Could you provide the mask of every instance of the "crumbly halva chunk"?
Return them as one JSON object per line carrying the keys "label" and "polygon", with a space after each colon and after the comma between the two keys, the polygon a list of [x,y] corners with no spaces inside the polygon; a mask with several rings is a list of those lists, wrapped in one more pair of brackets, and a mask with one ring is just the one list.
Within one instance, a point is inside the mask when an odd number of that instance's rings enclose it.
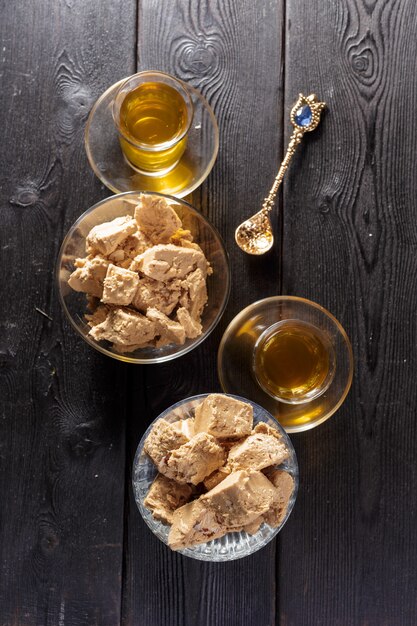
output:
{"label": "crumbly halva chunk", "polygon": [[251,405],[226,395],[222,394],[209,394],[204,400],[195,410],[195,432],[207,432],[220,439],[229,438],[240,438],[251,433],[253,425],[253,409]]}
{"label": "crumbly halva chunk", "polygon": [[180,298],[180,303],[182,307],[189,311],[192,318],[199,319],[201,316],[208,299],[205,275],[200,268],[198,268],[189,274],[181,283],[182,290],[182,294]]}
{"label": "crumbly halva chunk", "polygon": [[239,443],[232,447],[229,453],[227,465],[232,470],[251,469],[260,470],[273,465],[277,465],[281,463],[288,457],[289,453],[284,443],[283,443],[273,436],[261,433],[255,433],[247,437],[243,442]]}
{"label": "crumbly halva chunk", "polygon": [[199,433],[189,441],[172,452],[167,462],[167,469],[166,474],[180,483],[190,483],[196,485],[204,480],[204,478],[223,465],[226,459],[226,455],[222,447],[216,442],[215,438],[206,433]]}
{"label": "crumbly halva chunk", "polygon": [[202,327],[201,323],[191,316],[189,312],[184,307],[180,307],[177,311],[177,317],[178,321],[183,327],[187,338],[195,338],[201,335],[202,331]]}
{"label": "crumbly halva chunk", "polygon": [[189,503],[177,509],[174,513],[172,519],[172,524],[168,538],[168,544],[172,550],[177,550],[207,542],[220,537],[224,535],[227,531],[223,524],[218,520],[215,511],[206,508],[199,497],[199,499]]}
{"label": "crumbly halva chunk", "polygon": [[121,247],[124,252],[125,256],[132,259],[139,255],[152,245],[150,241],[145,234],[140,231],[136,231],[131,235],[124,241],[122,242]]}
{"label": "crumbly halva chunk", "polygon": [[228,476],[215,487],[200,498],[204,506],[216,512],[216,516],[226,528],[230,530],[244,526],[253,522],[261,515],[268,511],[276,497],[275,488],[262,472],[250,470],[240,470],[232,473]]}
{"label": "crumbly halva chunk", "polygon": [[203,483],[205,488],[209,491],[215,487],[221,482],[230,474],[230,470],[227,469],[226,466],[222,466],[204,479]]}
{"label": "crumbly halva chunk", "polygon": [[208,263],[203,253],[197,250],[176,246],[173,244],[159,244],[148,249],[134,260],[131,266],[135,271],[139,271],[145,275],[156,280],[164,282],[177,278],[182,279],[195,270],[199,268],[205,277],[207,274]]}
{"label": "crumbly halva chunk", "polygon": [[238,529],[245,531],[249,534],[255,534],[264,522],[273,528],[280,526],[286,515],[290,499],[292,495],[294,487],[294,479],[288,472],[278,469],[269,470],[266,475],[275,488],[275,497],[268,511],[261,515],[252,522]]}
{"label": "crumbly halva chunk", "polygon": [[130,266],[134,258],[144,252],[149,247],[153,244],[149,240],[141,231],[136,231],[130,235],[124,240],[121,243],[114,252],[108,255],[109,260],[114,263],[126,268],[131,270]]}
{"label": "crumbly halva chunk", "polygon": [[155,336],[155,325],[151,320],[139,313],[130,309],[118,308],[110,309],[105,321],[91,328],[89,333],[96,341],[105,340],[123,346],[130,346],[134,344],[141,345],[145,345],[152,341]]}
{"label": "crumbly halva chunk", "polygon": [[87,247],[87,251],[92,252],[97,251],[104,255],[108,255],[114,252],[116,249],[126,238],[137,230],[137,226],[135,220],[128,216],[116,218],[112,221],[100,224],[92,228],[86,238]]}
{"label": "crumbly halva chunk", "polygon": [[158,338],[156,343],[156,347],[160,347],[174,343],[181,345],[185,342],[186,337],[184,328],[178,323],[154,308],[149,308],[145,316],[155,324],[155,334]]}
{"label": "crumbly halva chunk", "polygon": [[290,499],[294,490],[294,480],[290,473],[283,470],[276,469],[269,473],[268,474],[268,478],[274,486],[276,490],[276,496],[269,510],[263,516],[264,521],[270,526],[274,528],[278,527],[282,522],[286,515]]}
{"label": "crumbly halva chunk", "polygon": [[158,474],[151,486],[144,501],[144,506],[152,511],[153,517],[165,523],[172,523],[173,514],[175,510],[189,502],[193,494],[193,488],[187,484],[181,484],[168,478],[162,474]]}
{"label": "crumbly halva chunk", "polygon": [[259,433],[269,435],[274,437],[280,441],[283,439],[281,434],[277,429],[270,426],[265,422],[258,422],[255,426],[252,431],[252,435],[253,434]]}
{"label": "crumbly halva chunk", "polygon": [[132,302],[133,306],[144,313],[150,308],[155,309],[164,314],[169,316],[177,305],[181,294],[181,282],[175,279],[167,282],[158,281],[148,277],[143,277],[139,279],[137,290]]}
{"label": "crumbly halva chunk", "polygon": [[90,255],[84,259],[77,259],[75,263],[76,268],[69,277],[68,282],[69,286],[74,290],[78,292],[83,292],[101,298],[103,291],[103,283],[110,263],[100,255],[94,256]]}
{"label": "crumbly halva chunk", "polygon": [[187,443],[189,440],[180,429],[161,418],[154,425],[145,441],[144,446],[145,451],[155,464],[159,471],[166,468],[166,463],[172,451]]}
{"label": "crumbly halva chunk", "polygon": [[260,517],[270,506],[275,496],[275,488],[261,472],[238,472],[231,475],[216,487],[198,499],[177,509],[173,514],[171,527],[168,539],[169,546],[175,550],[200,544],[220,537],[229,532],[244,529],[251,533],[256,532],[262,522]]}
{"label": "crumbly halva chunk", "polygon": [[152,244],[167,243],[176,231],[180,229],[182,225],[181,221],[174,210],[170,207],[165,198],[140,194],[139,203],[135,209],[135,218],[140,230],[148,237]]}
{"label": "crumbly halva chunk", "polygon": [[103,289],[102,302],[112,304],[125,305],[129,305],[135,295],[139,282],[139,277],[135,272],[110,264],[108,267],[106,276],[103,285]]}
{"label": "crumbly halva chunk", "polygon": [[194,428],[194,419],[192,418],[188,418],[186,419],[181,419],[177,421],[172,423],[173,427],[175,427],[182,431],[187,438],[190,439],[195,435]]}

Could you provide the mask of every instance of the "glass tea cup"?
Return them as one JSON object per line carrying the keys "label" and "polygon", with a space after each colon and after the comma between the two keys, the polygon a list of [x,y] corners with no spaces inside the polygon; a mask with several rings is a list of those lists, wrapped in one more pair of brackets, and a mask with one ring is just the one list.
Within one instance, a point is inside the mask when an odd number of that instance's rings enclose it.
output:
{"label": "glass tea cup", "polygon": [[125,158],[130,166],[140,173],[150,176],[163,176],[172,170],[179,162],[186,148],[188,133],[193,119],[193,106],[191,97],[185,85],[175,78],[162,72],[144,71],[127,78],[120,86],[114,97],[112,112],[114,123],[119,135],[119,141]]}
{"label": "glass tea cup", "polygon": [[257,340],[254,347],[252,366],[256,381],[265,392],[277,400],[289,404],[300,404],[314,400],[323,394],[330,386],[334,378],[336,367],[335,351],[330,338],[325,331],[306,321],[295,319],[285,319],[267,327]]}
{"label": "glass tea cup", "polygon": [[[352,383],[353,375],[353,353],[349,339],[340,322],[326,309],[319,304],[301,297],[284,295],[265,298],[251,304],[237,314],[226,329],[220,343],[218,355],[218,370],[221,387],[225,393],[243,395],[266,408],[287,432],[300,432],[314,428],[329,419],[341,406],[346,398]],[[300,321],[308,324],[304,329],[318,329],[323,333],[317,335],[326,346],[326,339],[330,342],[334,355],[334,372],[328,388],[324,390],[326,384],[318,385],[318,394],[312,393],[306,401],[295,403],[281,400],[275,395],[277,390],[265,390],[266,386],[259,383],[254,368],[254,356],[256,343],[260,351],[261,342],[268,339],[270,333],[274,334],[279,323],[285,329],[284,321],[289,326]],[[333,370],[332,364],[333,358],[330,354],[329,363],[329,372]]]}

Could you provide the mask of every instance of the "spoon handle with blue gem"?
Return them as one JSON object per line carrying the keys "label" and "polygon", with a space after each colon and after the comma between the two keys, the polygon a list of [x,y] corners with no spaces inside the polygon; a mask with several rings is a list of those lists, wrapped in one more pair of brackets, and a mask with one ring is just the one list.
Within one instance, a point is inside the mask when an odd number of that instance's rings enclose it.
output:
{"label": "spoon handle with blue gem", "polygon": [[299,97],[291,111],[290,118],[294,129],[285,155],[271,189],[269,193],[263,202],[261,210],[238,226],[235,232],[235,240],[239,247],[245,252],[252,255],[262,255],[272,247],[274,239],[269,214],[273,207],[276,196],[284,175],[293,156],[305,133],[314,130],[320,121],[320,114],[326,103],[318,101],[317,97],[313,94],[306,97],[299,93]]}

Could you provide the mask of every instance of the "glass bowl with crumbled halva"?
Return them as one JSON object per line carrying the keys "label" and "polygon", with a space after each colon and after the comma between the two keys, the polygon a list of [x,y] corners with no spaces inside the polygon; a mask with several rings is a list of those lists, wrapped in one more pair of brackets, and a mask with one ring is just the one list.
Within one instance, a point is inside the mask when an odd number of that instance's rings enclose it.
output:
{"label": "glass bowl with crumbled halva", "polygon": [[140,364],[164,362],[179,357],[199,345],[215,327],[225,309],[230,289],[230,273],[228,257],[220,235],[204,216],[183,200],[157,193],[128,192],[109,197],[90,208],[73,224],[62,244],[57,264],[57,281],[60,300],[69,321],[90,346],[109,356],[123,361]]}
{"label": "glass bowl with crumbled halva", "polygon": [[294,449],[286,432],[266,410],[252,401],[233,395],[213,393],[187,398],[164,411],[149,427],[140,441],[134,460],[132,477],[134,496],[143,519],[155,535],[173,550],[196,559],[210,561],[228,561],[248,556],[268,544],[281,530],[288,518],[295,503],[298,486],[298,466]]}

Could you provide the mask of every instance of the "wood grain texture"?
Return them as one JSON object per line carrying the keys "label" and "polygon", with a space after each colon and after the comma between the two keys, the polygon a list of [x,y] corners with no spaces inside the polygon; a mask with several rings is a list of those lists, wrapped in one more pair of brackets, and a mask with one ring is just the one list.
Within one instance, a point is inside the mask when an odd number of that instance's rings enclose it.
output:
{"label": "wood grain texture", "polygon": [[[410,125],[417,103],[415,76],[417,12],[414,0],[359,0],[328,2],[223,0],[143,0],[126,2],[66,0],[0,2],[0,105],[3,132],[0,150],[0,500],[0,625],[5,626],[125,625],[133,626],[413,626],[417,623],[417,517],[416,348],[416,134]],[[215,110],[221,133],[220,154],[211,176],[190,200],[220,229],[231,255],[233,288],[227,312],[216,330],[198,349],[177,361],[153,367],[128,367],[96,354],[77,337],[62,316],[54,288],[53,268],[63,234],[83,210],[109,193],[89,170],[83,147],[83,133],[89,108],[104,88],[137,68],[165,70],[190,82],[204,93]],[[203,564],[172,553],[149,533],[135,506],[130,485],[133,454],[144,429],[166,406],[195,393],[218,390],[215,355],[223,330],[236,313],[254,300],[282,291],[306,297],[325,305],[340,319],[353,340],[356,364],[355,385],[338,415],[315,430],[293,437],[300,464],[301,490],[292,516],[276,542],[249,558],[226,564]],[[305,139],[284,182],[283,225],[274,215],[278,246],[262,259],[248,258],[235,247],[235,225],[258,208],[274,177],[290,129],[286,115],[299,91],[314,91],[330,105],[319,129]]]}
{"label": "wood grain texture", "polygon": [[415,72],[417,11],[413,1],[300,2],[287,3],[285,89],[287,110],[300,90],[317,93],[330,107],[319,130],[305,141],[285,185],[284,214],[283,284],[285,292],[309,297],[330,309],[340,320],[353,339],[356,367],[354,385],[346,403],[336,416],[316,430],[294,438],[302,475],[300,494],[291,520],[281,535],[279,562],[280,623],[287,625],[411,625],[417,623],[417,545],[415,538],[417,508],[416,359],[415,287],[416,273],[416,133],[409,127],[416,104]]}
{"label": "wood grain texture", "polygon": [[106,194],[88,167],[83,146],[83,133],[88,111],[99,94],[111,83],[134,69],[135,3],[64,1],[2,3],[0,64],[2,132],[0,164],[0,267],[2,272],[0,326],[0,538],[0,623],[8,626],[97,624],[113,626],[120,623],[120,585],[122,565],[124,476],[124,404],[125,368],[93,352],[74,332],[63,318],[54,285],[54,265],[64,232],[80,213]]}
{"label": "wood grain texture", "polygon": [[[150,421],[171,404],[190,395],[219,389],[216,368],[217,347],[226,325],[238,311],[256,299],[280,292],[279,248],[263,259],[248,258],[234,244],[234,229],[259,206],[274,177],[281,154],[281,54],[282,4],[278,2],[256,3],[240,0],[191,2],[186,0],[140,0],[138,31],[138,69],[161,69],[188,81],[203,92],[214,109],[220,128],[220,148],[218,160],[210,176],[191,200],[219,229],[230,253],[233,276],[233,288],[227,312],[218,327],[202,346],[175,362],[131,372],[133,393],[128,437],[131,447],[131,459],[141,435]],[[125,624],[147,626],[183,625],[230,626],[267,626],[275,623],[275,542],[251,558],[227,564],[205,564],[173,554],[156,540],[142,522],[131,498],[128,511],[123,613]]]}

